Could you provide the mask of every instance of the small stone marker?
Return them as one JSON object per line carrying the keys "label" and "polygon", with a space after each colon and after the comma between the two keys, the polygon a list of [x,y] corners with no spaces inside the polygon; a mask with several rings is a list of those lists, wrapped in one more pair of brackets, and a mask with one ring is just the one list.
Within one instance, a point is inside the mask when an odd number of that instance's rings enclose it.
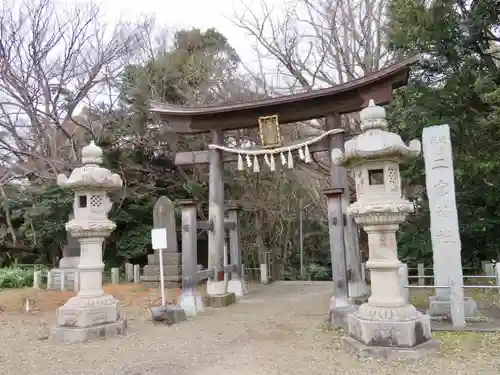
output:
{"label": "small stone marker", "polygon": [[[160,197],[154,207],[153,214],[154,228],[157,229],[165,228],[167,231],[167,245],[166,249],[162,250],[163,266],[163,271],[166,288],[178,288],[181,284],[181,256],[178,252],[174,205],[172,201],[166,197]],[[145,285],[153,287],[158,287],[160,282],[159,250],[155,250],[154,254],[148,255],[148,265],[145,266],[143,276],[140,278]]]}
{"label": "small stone marker", "polygon": [[134,265],[130,263],[126,262],[128,263],[125,263],[125,276],[126,282],[130,282],[134,281]]}
{"label": "small stone marker", "polygon": [[40,289],[41,279],[41,271],[35,271],[33,276],[33,288],[36,289]]}
{"label": "small stone marker", "polygon": [[176,253],[178,252],[175,221],[175,214],[174,205],[172,201],[166,197],[162,196],[158,200],[154,207],[153,216],[154,228],[157,229],[165,228],[167,232],[167,247],[165,252]]}
{"label": "small stone marker", "polygon": [[139,283],[140,281],[140,266],[138,265],[133,265],[133,279],[134,283]]}
{"label": "small stone marker", "polygon": [[112,268],[111,271],[111,283],[114,284],[119,284],[119,268]]}

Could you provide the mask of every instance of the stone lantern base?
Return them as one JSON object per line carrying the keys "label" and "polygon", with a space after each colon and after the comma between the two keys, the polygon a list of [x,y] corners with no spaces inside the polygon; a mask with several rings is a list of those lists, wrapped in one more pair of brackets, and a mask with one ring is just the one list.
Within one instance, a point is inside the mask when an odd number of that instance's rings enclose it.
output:
{"label": "stone lantern base", "polygon": [[52,327],[50,334],[51,338],[57,341],[68,342],[81,342],[93,339],[125,334],[127,326],[127,322],[126,318],[120,316],[119,307],[119,301],[110,295],[104,295],[99,297],[92,297],[88,298],[79,296],[72,297],[67,303],[58,309],[56,326]]}
{"label": "stone lantern base", "polygon": [[414,316],[404,319],[398,320],[394,319],[386,320],[373,320],[360,317],[358,312],[348,316],[348,335],[341,338],[343,345],[353,350],[361,357],[379,357],[387,359],[391,359],[403,357],[410,358],[419,358],[435,351],[440,345],[439,341],[433,340],[431,338],[430,317],[417,312]]}

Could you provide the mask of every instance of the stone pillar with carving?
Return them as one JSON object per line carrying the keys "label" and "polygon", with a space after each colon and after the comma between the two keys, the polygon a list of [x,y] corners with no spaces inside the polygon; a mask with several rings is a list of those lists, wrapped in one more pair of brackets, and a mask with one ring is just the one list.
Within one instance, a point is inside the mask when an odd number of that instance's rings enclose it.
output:
{"label": "stone pillar with carving", "polygon": [[421,355],[438,346],[438,342],[431,339],[430,318],[416,310],[414,306],[408,303],[400,287],[398,271],[403,264],[398,260],[396,234],[400,225],[414,208],[412,203],[402,197],[399,167],[400,163],[416,158],[420,153],[422,144],[417,140],[411,141],[409,147],[404,144],[399,135],[389,132],[384,108],[378,106],[371,100],[368,106],[360,112],[362,134],[346,142],[344,152],[338,149],[332,150],[332,162],[352,169],[355,175],[356,201],[348,207],[347,214],[353,216],[356,222],[368,233],[369,259],[366,264],[371,273],[371,295],[366,303],[362,304],[357,312],[348,316],[348,335],[342,338],[343,343],[358,352],[368,353],[378,357],[392,357],[400,355]]}
{"label": "stone pillar with carving", "polygon": [[116,227],[115,223],[108,219],[108,214],[112,206],[108,193],[121,188],[122,181],[119,175],[111,173],[108,169],[101,167],[103,151],[92,142],[82,150],[82,166],[74,169],[69,178],[63,175],[58,175],[58,184],[63,188],[72,190],[75,194],[73,208],[74,218],[66,223],[66,230],[80,242],[81,252],[78,268],[80,276],[79,292],[76,296],[71,298],[58,310],[56,326],[51,329],[51,337],[56,340],[61,341],[79,342],[94,338],[100,338],[113,334],[124,334],[126,327],[126,319],[120,316],[119,307],[119,301],[112,296],[104,293],[102,282],[102,274],[104,267],[102,260],[102,245],[105,239]]}

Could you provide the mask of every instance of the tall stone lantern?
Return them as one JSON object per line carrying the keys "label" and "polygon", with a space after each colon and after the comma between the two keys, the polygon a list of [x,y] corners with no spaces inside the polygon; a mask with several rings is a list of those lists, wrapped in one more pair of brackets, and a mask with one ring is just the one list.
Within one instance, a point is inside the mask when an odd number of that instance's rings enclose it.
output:
{"label": "tall stone lantern", "polygon": [[351,169],[354,175],[356,190],[356,202],[348,207],[347,214],[353,216],[356,222],[362,226],[368,235],[369,259],[366,263],[371,275],[371,295],[366,303],[362,304],[358,311],[348,316],[348,335],[342,338],[343,343],[360,353],[376,356],[391,357],[399,355],[419,355],[431,348],[435,348],[438,343],[431,339],[430,318],[416,310],[414,306],[407,303],[399,284],[398,271],[403,264],[398,260],[396,235],[399,225],[404,222],[407,215],[413,211],[413,204],[402,197],[399,164],[415,158],[421,153],[421,143],[417,140],[410,141],[409,147],[405,145],[399,135],[389,132],[384,107],[376,106],[371,99],[368,106],[360,112],[362,134],[346,142],[344,154],[339,148],[332,150],[331,155],[334,163]]}
{"label": "tall stone lantern", "polygon": [[126,327],[126,319],[120,316],[118,301],[112,296],[104,293],[102,282],[102,274],[104,267],[102,260],[102,246],[105,239],[116,227],[115,223],[108,219],[108,214],[112,206],[108,193],[122,187],[122,181],[119,175],[111,173],[108,169],[101,167],[103,151],[93,141],[82,149],[82,166],[75,169],[68,178],[64,175],[58,175],[58,185],[74,192],[74,202],[73,206],[74,218],[66,223],[66,230],[80,242],[81,248],[80,262],[78,266],[80,281],[78,294],[70,299],[58,310],[57,319],[57,325],[50,330],[52,338],[62,341],[85,341],[92,338],[107,336],[111,334],[124,334]]}

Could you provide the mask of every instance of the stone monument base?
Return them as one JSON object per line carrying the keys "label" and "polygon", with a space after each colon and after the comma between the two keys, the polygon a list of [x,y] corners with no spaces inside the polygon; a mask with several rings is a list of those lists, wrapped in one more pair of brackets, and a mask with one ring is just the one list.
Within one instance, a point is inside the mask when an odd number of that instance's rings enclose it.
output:
{"label": "stone monument base", "polygon": [[125,335],[127,326],[127,320],[123,317],[112,323],[107,323],[89,327],[83,327],[55,326],[51,328],[50,335],[52,340],[60,342],[82,342],[119,335]]}
{"label": "stone monument base", "polygon": [[[425,312],[432,318],[442,318],[451,316],[451,303],[449,299],[443,299],[436,296],[429,296],[429,309]],[[470,297],[464,297],[464,314],[466,318],[477,318],[478,314],[477,304],[475,300]]]}
{"label": "stone monument base", "polygon": [[379,358],[388,360],[406,358],[417,359],[432,354],[438,350],[440,346],[440,342],[436,340],[430,340],[412,348],[394,347],[368,346],[349,336],[343,336],[341,339],[341,345],[345,348],[352,351],[360,358]]}
{"label": "stone monument base", "polygon": [[201,313],[205,310],[202,296],[195,294],[191,292],[187,293],[186,292],[181,295],[179,300],[179,304],[185,312],[188,317],[194,317]]}
{"label": "stone monument base", "polygon": [[[342,340],[344,344],[348,345],[360,355],[367,356],[367,355],[386,358],[403,357],[418,357],[427,354],[430,349],[437,349],[439,346],[439,342],[432,340],[430,324],[430,317],[417,312],[406,318],[399,319],[393,315],[393,319],[389,320],[376,319],[367,319],[360,316],[359,312],[348,315],[348,327],[349,337]],[[396,309],[380,309],[379,313],[386,313],[398,311]]]}
{"label": "stone monument base", "polygon": [[239,279],[233,279],[228,281],[228,286],[227,288],[228,292],[233,293],[238,297],[242,297],[248,294],[248,292],[246,284],[243,280]]}
{"label": "stone monument base", "polygon": [[151,309],[152,319],[154,323],[163,323],[169,325],[178,323],[187,320],[186,313],[182,307],[177,305],[170,305],[157,307]]}
{"label": "stone monument base", "polygon": [[236,295],[233,293],[222,293],[224,294],[220,294],[210,295],[209,300],[210,298],[210,306],[215,308],[219,308],[226,307],[236,302]]}
{"label": "stone monument base", "polygon": [[63,341],[83,341],[94,338],[109,336],[115,334],[124,334],[126,327],[126,319],[120,317],[119,308],[119,301],[110,295],[104,295],[96,297],[83,297],[78,295],[69,299],[63,306],[58,309],[57,318],[57,325],[52,329],[51,336],[56,339],[60,339]]}

